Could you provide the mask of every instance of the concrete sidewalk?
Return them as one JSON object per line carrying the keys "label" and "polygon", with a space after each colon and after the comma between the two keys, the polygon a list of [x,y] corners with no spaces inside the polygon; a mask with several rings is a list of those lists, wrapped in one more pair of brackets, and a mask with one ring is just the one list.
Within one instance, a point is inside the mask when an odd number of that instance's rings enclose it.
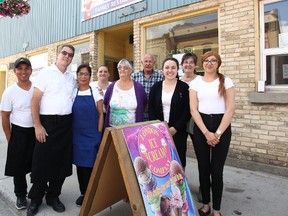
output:
{"label": "concrete sidewalk", "polygon": [[[226,166],[224,173],[224,187],[222,203],[222,216],[229,216],[241,215],[246,216],[272,216],[270,215],[284,216],[288,216],[288,207],[287,203],[288,197],[288,178],[242,169]],[[76,206],[75,202],[79,194],[79,190],[75,168],[72,176],[67,178],[64,184],[60,198],[66,207],[66,211],[60,214],[52,210],[52,208],[46,205],[44,198],[43,203],[40,207],[37,216],[74,216],[79,215],[80,208]],[[7,216],[7,213],[2,213],[1,209],[9,208],[17,215],[26,215],[26,210],[16,210],[15,203],[16,198],[13,191],[14,187],[12,177],[8,177],[4,176],[4,171],[6,159],[7,143],[1,127],[0,132],[0,198],[5,200],[6,206],[0,206],[0,215]],[[188,157],[186,171],[189,184],[193,197],[196,197],[199,185],[198,181],[197,160]],[[120,200],[119,202],[97,214],[97,216],[124,216],[132,215],[129,203]],[[196,202],[197,206],[201,208],[201,203]],[[27,176],[28,183],[30,179],[28,174]]]}

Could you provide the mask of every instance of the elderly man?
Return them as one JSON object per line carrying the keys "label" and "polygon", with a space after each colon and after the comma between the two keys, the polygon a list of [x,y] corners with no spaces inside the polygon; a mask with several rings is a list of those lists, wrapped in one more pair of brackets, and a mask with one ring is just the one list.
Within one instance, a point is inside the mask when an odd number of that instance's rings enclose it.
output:
{"label": "elderly man", "polygon": [[[154,70],[155,60],[152,54],[145,54],[141,61],[142,67],[143,65],[143,70],[138,71],[140,72],[135,72],[131,74],[131,78],[137,82],[138,82],[143,85],[144,88],[147,95],[147,99],[149,99],[149,93],[151,88],[156,82],[164,80],[163,79],[163,74],[160,72]],[[148,120],[148,113],[149,112],[145,111],[144,116],[144,120]]]}

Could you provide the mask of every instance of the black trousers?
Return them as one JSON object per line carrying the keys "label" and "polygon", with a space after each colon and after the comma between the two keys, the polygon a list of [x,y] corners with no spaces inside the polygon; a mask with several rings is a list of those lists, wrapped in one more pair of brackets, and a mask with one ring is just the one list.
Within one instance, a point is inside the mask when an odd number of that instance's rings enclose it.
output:
{"label": "black trousers", "polygon": [[[195,123],[194,132],[193,143],[198,163],[199,177],[200,185],[202,193],[203,204],[209,204],[210,200],[210,188],[212,188],[213,209],[220,210],[222,197],[223,187],[223,171],[230,144],[231,138],[231,124],[221,136],[220,141],[215,147],[210,147],[207,143],[206,138]],[[200,113],[203,121],[207,128],[211,132],[215,132],[218,128],[224,114],[217,114],[209,115]]]}
{"label": "black trousers", "polygon": [[26,175],[18,175],[20,176],[15,176],[13,177],[14,185],[14,192],[17,198],[18,197],[26,197],[27,191],[27,186]]}
{"label": "black trousers", "polygon": [[79,187],[81,194],[81,195],[85,195],[90,178],[93,168],[94,167],[84,167],[76,166],[77,170],[77,175],[78,179]]}
{"label": "black trousers", "polygon": [[186,166],[186,161],[187,143],[187,134],[189,134],[185,131],[179,131],[181,132],[176,131],[178,132],[173,136],[173,140],[175,144],[179,158],[181,162],[183,168],[187,167]]}
{"label": "black trousers", "polygon": [[45,189],[47,191],[46,196],[46,201],[50,201],[58,199],[58,198],[61,193],[62,186],[65,180],[65,178],[64,178],[53,181],[49,181],[48,188],[47,187],[47,181],[40,181],[34,182],[29,192],[28,197],[29,198],[31,199],[31,203],[35,203],[39,205],[42,203],[42,199],[45,193]]}

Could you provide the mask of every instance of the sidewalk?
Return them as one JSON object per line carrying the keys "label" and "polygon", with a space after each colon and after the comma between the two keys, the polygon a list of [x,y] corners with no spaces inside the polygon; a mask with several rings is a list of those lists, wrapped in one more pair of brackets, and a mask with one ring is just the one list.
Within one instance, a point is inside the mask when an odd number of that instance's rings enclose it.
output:
{"label": "sidewalk", "polygon": [[[222,216],[234,216],[238,215],[247,216],[267,216],[276,215],[283,216],[288,215],[288,207],[287,203],[288,197],[288,178],[247,170],[226,166],[224,173],[224,186],[222,204]],[[40,207],[37,216],[74,216],[79,215],[80,208],[75,205],[75,201],[79,195],[79,190],[75,168],[74,166],[73,175],[67,178],[63,186],[63,189],[60,198],[66,207],[66,211],[60,214],[52,210],[52,208],[46,205],[44,198],[43,203]],[[0,210],[4,208],[10,208],[18,215],[22,216],[26,215],[26,210],[17,210],[14,205],[16,199],[13,190],[14,189],[12,177],[8,177],[4,176],[4,171],[6,159],[7,143],[1,126],[0,131],[0,197],[5,199],[9,204],[6,206],[0,206]],[[199,185],[198,181],[197,160],[188,157],[186,171],[189,184],[193,197],[196,197]],[[120,200],[118,203],[96,215],[99,216],[128,216],[132,214],[129,203]],[[0,216],[8,216],[0,212]],[[199,208],[201,203],[196,202]],[[26,176],[29,183],[29,175]]]}

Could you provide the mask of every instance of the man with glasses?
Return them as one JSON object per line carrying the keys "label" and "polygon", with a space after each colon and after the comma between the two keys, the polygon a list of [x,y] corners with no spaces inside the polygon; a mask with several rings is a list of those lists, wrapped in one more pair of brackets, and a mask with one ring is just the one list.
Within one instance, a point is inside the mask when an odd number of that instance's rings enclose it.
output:
{"label": "man with glasses", "polygon": [[[59,53],[55,64],[41,70],[35,82],[33,96],[31,102],[32,117],[34,122],[36,141],[32,163],[31,181],[33,184],[28,195],[28,197],[32,200],[27,210],[27,216],[32,216],[36,214],[41,203],[46,189],[46,203],[50,206],[57,212],[65,212],[65,207],[59,199],[62,187],[66,177],[72,175],[72,118],[71,116],[73,100],[73,92],[76,86],[76,82],[72,74],[67,69],[72,61],[74,55],[75,49],[72,45],[63,45]],[[47,182],[49,186],[47,189]]]}

